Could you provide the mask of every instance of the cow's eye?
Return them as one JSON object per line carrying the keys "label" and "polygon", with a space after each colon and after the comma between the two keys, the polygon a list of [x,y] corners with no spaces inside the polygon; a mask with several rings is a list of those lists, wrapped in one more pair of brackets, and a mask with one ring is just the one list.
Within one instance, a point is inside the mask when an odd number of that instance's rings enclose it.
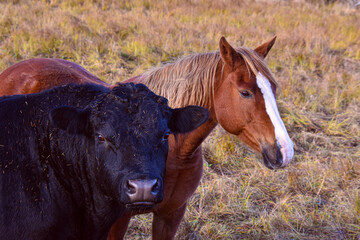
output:
{"label": "cow's eye", "polygon": [[246,98],[252,98],[252,94],[248,91],[246,90],[243,90],[239,91],[239,92],[241,96],[241,97]]}
{"label": "cow's eye", "polygon": [[104,136],[101,134],[97,134],[97,136],[96,136],[98,141],[100,142],[104,142],[105,140]]}
{"label": "cow's eye", "polygon": [[165,132],[165,133],[163,137],[164,139],[168,139],[169,135],[170,136],[171,133],[172,132],[169,131]]}

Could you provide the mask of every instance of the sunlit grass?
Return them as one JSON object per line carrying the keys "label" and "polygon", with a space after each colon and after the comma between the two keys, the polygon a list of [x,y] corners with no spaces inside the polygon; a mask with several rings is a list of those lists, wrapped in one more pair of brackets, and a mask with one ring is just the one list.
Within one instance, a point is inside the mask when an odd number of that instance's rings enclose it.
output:
{"label": "sunlit grass", "polygon": [[[277,97],[281,114],[295,145],[295,158],[288,168],[277,171],[268,170],[259,162],[260,157],[248,150],[234,137],[217,128],[204,144],[204,175],[198,189],[189,202],[187,211],[178,233],[178,239],[358,239],[360,235],[360,195],[359,191],[360,177],[360,23],[360,11],[351,7],[349,1],[336,1],[328,5],[325,1],[243,1],[171,0],[161,1],[137,0],[129,1],[95,0],[91,1],[77,0],[0,2],[0,68],[4,69],[21,60],[34,57],[47,57],[68,59],[81,65],[105,81],[113,84],[143,72],[147,69],[192,53],[217,50],[220,37],[224,35],[233,46],[255,47],[277,34],[277,40],[267,60],[282,88]],[[126,239],[151,239],[151,215],[141,215],[133,218]]]}

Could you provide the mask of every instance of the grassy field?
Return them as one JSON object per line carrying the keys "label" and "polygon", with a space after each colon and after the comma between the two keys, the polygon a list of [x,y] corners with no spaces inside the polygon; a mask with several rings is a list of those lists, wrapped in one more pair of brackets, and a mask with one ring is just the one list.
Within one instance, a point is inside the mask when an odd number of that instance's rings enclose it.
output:
{"label": "grassy field", "polygon": [[[163,1],[137,0],[110,1],[106,0],[78,1],[61,0],[0,2],[0,71],[21,60],[36,57],[64,58],[76,62],[109,83],[114,83],[143,72],[150,67],[193,53],[217,50],[220,37],[224,35],[233,46],[255,47],[277,34],[277,41],[266,60],[281,85],[282,90],[278,97],[278,104],[282,117],[295,144],[295,158],[287,169],[275,171],[268,170],[258,161],[258,156],[245,147],[235,138],[218,127],[204,144],[204,174],[201,184],[191,199],[185,216],[177,235],[177,239],[360,239],[360,8],[353,8],[354,1],[249,1],[224,0],[218,1],[194,0],[167,0]],[[141,215],[132,220],[126,239],[151,239],[151,215]]]}

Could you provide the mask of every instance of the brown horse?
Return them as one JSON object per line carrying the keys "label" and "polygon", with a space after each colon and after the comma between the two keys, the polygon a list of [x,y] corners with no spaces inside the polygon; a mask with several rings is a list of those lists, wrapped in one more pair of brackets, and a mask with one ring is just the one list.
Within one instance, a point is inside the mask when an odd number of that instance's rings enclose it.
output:
{"label": "brown horse", "polygon": [[88,83],[93,83],[110,87],[109,84],[102,81],[82,67],[74,63],[60,59],[43,59],[33,59],[25,60],[13,65],[5,70],[0,75],[0,96],[4,95],[25,94],[40,92],[40,91],[51,88],[55,86],[64,85],[70,83],[77,83],[81,84]]}
{"label": "brown horse", "polygon": [[[196,189],[201,179],[203,162],[201,148],[201,144],[218,123],[226,130],[235,135],[252,149],[262,153],[264,164],[271,169],[283,168],[289,164],[293,156],[293,145],[287,133],[276,106],[275,95],[277,83],[264,61],[265,57],[275,42],[274,38],[253,50],[243,47],[236,49],[232,48],[225,39],[221,38],[219,46],[221,51],[209,53],[192,55],[158,68],[149,71],[139,76],[126,80],[146,84],[152,91],[169,99],[169,105],[173,107],[180,107],[188,105],[198,105],[208,108],[210,112],[210,118],[206,123],[191,133],[169,137],[169,153],[166,165],[166,173],[164,183],[164,198],[162,202],[152,209],[153,214],[153,239],[173,239],[186,209],[187,201]],[[18,89],[19,84],[30,86],[34,84],[36,92],[62,83],[53,79],[62,79],[67,75],[65,82],[96,82],[101,81],[76,64],[62,60],[34,59],[19,63],[7,69],[0,76],[1,94],[30,93],[31,90]],[[131,216],[143,212],[135,209],[130,210],[114,224],[107,239],[122,239],[126,232],[127,226]],[[33,69],[32,62],[37,63],[41,66]],[[48,79],[44,85],[41,80]]]}

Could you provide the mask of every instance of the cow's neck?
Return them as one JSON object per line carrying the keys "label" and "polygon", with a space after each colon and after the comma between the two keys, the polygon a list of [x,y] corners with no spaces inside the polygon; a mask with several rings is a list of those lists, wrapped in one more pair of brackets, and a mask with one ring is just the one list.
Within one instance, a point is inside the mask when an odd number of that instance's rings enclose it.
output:
{"label": "cow's neck", "polygon": [[[95,156],[95,153],[91,151],[91,146],[85,145],[82,146],[90,151],[85,156],[73,156],[78,153],[76,150],[72,151],[64,151],[64,156],[50,163],[54,173],[54,181],[57,181],[62,187],[68,195],[68,211],[72,212],[70,221],[77,219],[73,223],[79,231],[78,234],[81,234],[80,239],[102,239],[102,236],[106,236],[111,227],[111,226],[122,213],[125,208],[120,206],[115,201],[98,190],[95,181],[96,174],[91,171],[91,166],[89,164]],[[80,161],[74,162],[68,162],[74,159],[80,159]],[[67,138],[58,138],[62,140]]]}
{"label": "cow's neck", "polygon": [[[82,169],[82,181],[84,192],[82,198],[84,199],[79,199],[81,203],[86,204],[80,207],[84,207],[84,211],[83,218],[77,223],[82,227],[84,227],[84,239],[102,239],[102,236],[107,236],[108,232],[109,232],[112,225],[124,211],[125,207],[120,206],[117,201],[113,197],[107,196],[99,190],[99,186],[95,183],[96,174],[90,173],[88,169]],[[88,163],[90,158],[96,155],[89,152],[87,159]],[[85,199],[85,202],[82,200]]]}
{"label": "cow's neck", "polygon": [[103,194],[96,192],[92,192],[92,198],[94,199],[89,200],[94,203],[90,203],[85,210],[84,218],[78,222],[78,223],[83,230],[84,236],[83,234],[82,239],[105,239],[109,232],[111,227],[115,222],[124,212],[125,208],[119,208],[119,206],[112,201],[107,201],[103,199]]}

